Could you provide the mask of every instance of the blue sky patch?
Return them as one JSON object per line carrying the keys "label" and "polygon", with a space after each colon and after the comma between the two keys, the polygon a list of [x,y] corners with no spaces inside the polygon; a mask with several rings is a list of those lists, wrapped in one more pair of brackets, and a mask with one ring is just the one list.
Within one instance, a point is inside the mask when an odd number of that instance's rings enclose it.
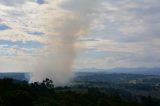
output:
{"label": "blue sky patch", "polygon": [[45,2],[45,0],[37,0],[35,1],[39,4],[44,4]]}
{"label": "blue sky patch", "polygon": [[43,34],[45,33],[36,31],[34,32],[27,32],[28,34],[40,36],[45,35]]}
{"label": "blue sky patch", "polygon": [[4,24],[0,24],[0,32],[1,30],[5,30],[12,29],[10,27]]}
{"label": "blue sky patch", "polygon": [[43,44],[39,42],[35,41],[25,41],[27,42],[20,41],[16,41],[4,40],[0,40],[0,45],[5,45],[5,47],[11,47],[15,46],[19,48],[31,48],[29,49],[34,48],[42,48],[43,46]]}

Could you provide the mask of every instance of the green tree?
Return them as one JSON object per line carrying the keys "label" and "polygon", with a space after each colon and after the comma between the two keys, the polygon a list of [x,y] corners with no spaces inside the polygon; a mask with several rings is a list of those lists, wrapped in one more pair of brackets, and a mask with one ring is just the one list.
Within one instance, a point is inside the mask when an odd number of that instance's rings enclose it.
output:
{"label": "green tree", "polygon": [[18,90],[15,92],[13,92],[12,98],[11,96],[7,103],[7,106],[33,106],[32,98],[29,92],[25,91]]}

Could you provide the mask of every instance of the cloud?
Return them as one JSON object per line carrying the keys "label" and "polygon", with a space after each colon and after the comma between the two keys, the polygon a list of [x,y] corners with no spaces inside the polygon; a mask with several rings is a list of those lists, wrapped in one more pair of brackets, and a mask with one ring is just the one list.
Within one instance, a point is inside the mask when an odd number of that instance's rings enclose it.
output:
{"label": "cloud", "polygon": [[28,0],[0,0],[0,4],[1,3],[8,6],[14,6],[22,4],[23,4]]}
{"label": "cloud", "polygon": [[160,15],[158,12],[160,8],[159,4],[158,6],[159,1],[140,1],[130,1],[126,0],[115,2],[110,0],[105,2],[98,12],[100,12],[99,16],[94,15],[97,17],[95,21],[96,22],[93,30],[95,30],[94,33],[94,34],[98,34],[96,33],[97,31],[99,35],[105,38],[107,38],[119,41],[125,41],[129,40],[134,39],[134,41],[144,41],[158,38],[159,33],[160,33],[158,29],[159,25],[159,21]]}
{"label": "cloud", "polygon": [[62,8],[68,10],[79,12],[81,14],[87,14],[85,13],[90,14],[96,10],[104,0],[94,0],[94,2],[91,0],[75,0],[77,1],[73,0],[70,0],[66,1],[67,2],[61,4]]}
{"label": "cloud", "polygon": [[[1,51],[3,48],[3,56],[6,50],[9,55],[9,51],[16,53],[11,50],[12,46],[9,50],[4,45],[8,44],[9,42],[13,45],[17,45],[16,41],[17,42],[21,42],[23,46],[18,46],[23,49],[18,49],[19,53],[17,54],[23,54],[24,57],[21,58],[26,58],[31,64],[35,64],[36,61],[30,61],[28,55],[28,51],[30,52],[29,55],[33,55],[37,58],[41,56],[48,55],[52,53],[56,54],[56,50],[62,42],[62,34],[68,35],[63,38],[65,42],[64,44],[69,44],[74,43],[74,47],[78,49],[77,59],[74,67],[81,67],[79,68],[88,67],[108,68],[121,67],[150,67],[159,66],[160,56],[160,49],[159,51],[160,43],[160,31],[159,29],[160,25],[159,0],[118,0],[120,1],[111,0],[54,0],[0,0],[0,13],[1,19],[0,24],[3,27],[10,27],[5,29],[0,28],[0,40],[2,41],[6,40],[8,43],[3,43],[3,47],[1,44]],[[25,51],[24,49],[27,45],[31,45],[33,44],[29,41],[38,42],[45,45],[43,48],[37,48],[36,50],[28,46]],[[5,59],[6,64],[12,63],[13,64],[21,64],[22,59],[20,59],[20,57],[11,57],[17,59],[15,63],[11,62],[11,58],[6,60]],[[74,33],[72,30],[75,30],[77,37],[75,41],[68,39],[73,37],[67,31]],[[80,30],[76,31],[77,27],[83,29],[84,31]],[[0,59],[4,62],[4,57]],[[25,46],[23,42],[27,42]],[[57,56],[53,56],[54,59]],[[5,64],[3,68],[5,70]]]}

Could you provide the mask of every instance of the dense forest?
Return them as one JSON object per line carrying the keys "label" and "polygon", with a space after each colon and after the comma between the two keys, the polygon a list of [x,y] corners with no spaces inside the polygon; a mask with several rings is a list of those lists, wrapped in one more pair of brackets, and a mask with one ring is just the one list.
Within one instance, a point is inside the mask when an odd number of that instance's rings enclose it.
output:
{"label": "dense forest", "polygon": [[8,78],[4,78],[6,79],[0,79],[0,106],[160,106],[160,103],[158,99],[155,99],[150,96],[144,97],[146,96],[134,96],[117,91],[119,90],[113,90],[113,89],[106,91],[108,90],[102,90],[98,88],[92,88],[94,87],[86,88],[82,88],[62,87],[54,87],[54,82],[48,79],[47,79],[40,83],[39,82],[29,83],[25,81],[19,81]]}

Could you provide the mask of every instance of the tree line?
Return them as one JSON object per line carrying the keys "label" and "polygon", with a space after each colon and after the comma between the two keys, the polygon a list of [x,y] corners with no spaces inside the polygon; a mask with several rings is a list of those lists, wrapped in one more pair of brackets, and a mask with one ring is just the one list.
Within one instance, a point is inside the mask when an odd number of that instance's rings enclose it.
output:
{"label": "tree line", "polygon": [[[103,92],[105,91],[98,89],[100,88],[85,88],[85,90],[81,90],[81,88],[76,88],[79,89],[78,91],[74,90],[70,87],[55,87],[53,81],[49,79],[48,78],[41,82],[27,83],[29,82],[23,81],[19,81],[12,79],[8,78],[4,78],[6,79],[0,79],[0,106],[160,106],[160,101],[149,96],[147,97],[143,96],[139,97],[134,97],[130,96],[126,97],[122,96],[122,95],[114,90],[111,92]],[[131,99],[126,99],[126,98],[130,98]]]}

